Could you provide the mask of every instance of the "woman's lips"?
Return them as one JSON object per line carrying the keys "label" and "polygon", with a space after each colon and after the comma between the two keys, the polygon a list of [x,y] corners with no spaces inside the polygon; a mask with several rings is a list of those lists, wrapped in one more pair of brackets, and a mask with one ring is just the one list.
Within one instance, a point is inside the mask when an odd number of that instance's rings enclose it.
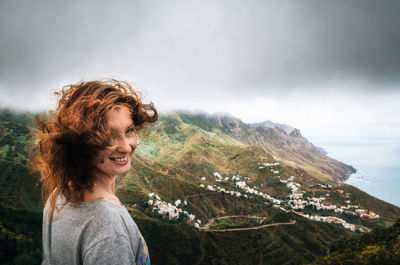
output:
{"label": "woman's lips", "polygon": [[128,160],[128,156],[124,156],[126,157],[116,158],[110,158],[113,160],[118,162],[122,162],[126,160],[127,158]]}
{"label": "woman's lips", "polygon": [[111,160],[115,163],[119,165],[124,165],[128,163],[129,161],[129,155],[123,157],[113,158],[111,156],[110,160]]}

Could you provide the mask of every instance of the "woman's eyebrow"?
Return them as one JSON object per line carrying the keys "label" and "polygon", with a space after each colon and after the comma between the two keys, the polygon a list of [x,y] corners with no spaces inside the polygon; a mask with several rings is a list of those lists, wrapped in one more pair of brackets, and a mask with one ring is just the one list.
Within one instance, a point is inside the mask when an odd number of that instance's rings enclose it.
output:
{"label": "woman's eyebrow", "polygon": [[125,132],[127,130],[131,129],[135,129],[135,126],[133,122],[132,124],[131,124],[124,129],[120,130],[122,129],[118,129],[112,128],[110,130],[111,132],[112,133],[110,134],[115,136]]}

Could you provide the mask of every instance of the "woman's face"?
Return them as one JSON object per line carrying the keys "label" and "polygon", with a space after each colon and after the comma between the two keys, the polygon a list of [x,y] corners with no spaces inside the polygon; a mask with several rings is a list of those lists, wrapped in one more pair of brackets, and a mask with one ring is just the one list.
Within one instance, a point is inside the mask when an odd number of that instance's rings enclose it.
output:
{"label": "woman's face", "polygon": [[137,137],[131,115],[131,113],[127,108],[121,107],[122,108],[117,108],[109,112],[107,116],[108,124],[112,134],[112,145],[106,147],[106,149],[99,152],[96,165],[99,170],[98,177],[112,177],[126,174],[130,169],[131,158],[136,147],[137,143]]}

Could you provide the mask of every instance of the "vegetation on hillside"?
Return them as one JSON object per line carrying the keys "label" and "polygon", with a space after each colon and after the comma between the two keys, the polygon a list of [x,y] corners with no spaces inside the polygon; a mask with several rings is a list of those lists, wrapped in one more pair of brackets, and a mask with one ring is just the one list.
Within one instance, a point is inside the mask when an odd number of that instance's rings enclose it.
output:
{"label": "vegetation on hillside", "polygon": [[0,264],[8,265],[9,264],[21,265],[32,264],[40,264],[42,260],[42,240],[41,236],[42,214],[41,212],[26,210],[28,209],[10,207],[0,203]]}
{"label": "vegetation on hillside", "polygon": [[257,230],[230,232],[203,232],[185,224],[167,224],[163,222],[136,217],[134,218],[148,244],[153,264],[301,264],[312,261],[318,256],[326,254],[331,242],[347,235],[340,228],[322,223],[310,222],[301,217],[289,215],[285,218],[297,220],[295,225],[268,227]]}
{"label": "vegetation on hillside", "polygon": [[385,265],[391,265],[400,264],[400,218],[394,225],[388,228],[378,228],[369,233],[361,235],[353,236],[340,240],[331,247],[330,253],[322,258],[318,258],[313,264],[328,265],[335,264],[352,265],[365,264],[376,265],[380,264]]}
{"label": "vegetation on hillside", "polygon": [[[351,200],[388,218],[371,222],[371,227],[387,226],[395,221],[390,219],[400,215],[399,208],[374,198],[346,184],[329,190],[316,185],[321,182],[321,177],[314,174],[315,168],[302,167],[298,164],[282,161],[272,168],[262,167],[263,163],[277,163],[279,157],[273,152],[288,136],[283,133],[243,126],[233,117],[213,117],[183,113],[162,116],[149,133],[141,136],[141,143],[132,159],[133,170],[128,174],[117,179],[117,195],[137,222],[148,244],[153,264],[299,264],[312,262],[317,258],[340,250],[340,244],[331,249],[334,242],[353,242],[346,239],[352,233],[338,225],[312,221],[291,212],[285,212],[253,194],[246,197],[231,178],[236,176],[253,188],[283,201],[291,191],[281,180],[294,175],[304,191],[304,196],[321,196],[329,192],[331,202],[339,205],[349,198],[338,193],[337,188],[352,194]],[[39,264],[41,260],[41,228],[42,204],[40,196],[39,174],[29,167],[29,151],[32,147],[31,125],[33,115],[0,109],[0,264]],[[265,217],[265,224],[296,221],[293,225],[272,226],[250,231],[218,232],[199,230],[182,213],[176,220],[167,214],[159,214],[149,203],[149,193],[156,193],[161,200],[172,205],[178,201],[187,201],[181,209],[195,215],[198,223],[205,224],[212,218],[237,215]],[[245,218],[217,223],[217,228],[257,227],[257,223]],[[394,253],[398,250],[395,243],[368,250],[372,253]],[[249,145],[250,137],[277,141],[276,145],[266,146]],[[217,192],[204,188],[209,186],[213,189],[217,187],[226,190]],[[223,180],[216,180],[214,172],[218,172]],[[314,209],[305,209],[304,213],[315,213]],[[354,216],[363,225],[368,222]],[[327,211],[322,214],[331,215],[332,211]],[[321,262],[330,261],[326,256]],[[232,195],[242,192],[240,196]],[[279,171],[279,176],[273,171]]]}

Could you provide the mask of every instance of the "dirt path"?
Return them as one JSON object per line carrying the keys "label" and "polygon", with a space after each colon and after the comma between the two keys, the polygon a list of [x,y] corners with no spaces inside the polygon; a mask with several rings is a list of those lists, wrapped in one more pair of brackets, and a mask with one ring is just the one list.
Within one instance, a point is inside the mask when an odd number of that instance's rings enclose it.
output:
{"label": "dirt path", "polygon": [[264,217],[251,217],[244,215],[235,215],[233,216],[226,216],[217,218],[213,218],[209,220],[209,222],[202,227],[200,229],[204,231],[211,232],[229,232],[236,231],[255,230],[260,229],[271,226],[286,225],[292,225],[296,223],[296,221],[294,220],[290,221],[292,222],[282,223],[276,223],[263,225],[255,227],[243,228],[222,229],[211,229],[207,228],[213,223],[215,219],[223,219],[235,217],[246,217],[250,219],[257,219],[262,220],[261,222],[268,218]]}
{"label": "dirt path", "polygon": [[209,225],[211,225],[214,221],[216,219],[224,219],[238,217],[242,217],[252,219],[256,219],[261,220],[260,223],[260,224],[268,217],[250,217],[247,215],[234,215],[230,216],[226,216],[214,218],[210,219],[207,224],[206,224],[200,229],[207,230],[208,230]]}

